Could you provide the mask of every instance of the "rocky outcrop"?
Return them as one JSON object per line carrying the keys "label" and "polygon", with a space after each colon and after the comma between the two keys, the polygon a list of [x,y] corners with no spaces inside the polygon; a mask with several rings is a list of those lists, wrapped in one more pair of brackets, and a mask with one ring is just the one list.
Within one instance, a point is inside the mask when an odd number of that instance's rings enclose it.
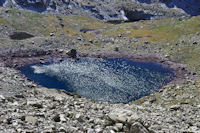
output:
{"label": "rocky outcrop", "polygon": [[[166,0],[168,1],[160,0],[144,0],[124,1],[118,0],[100,1],[96,0],[92,1],[86,0],[87,1],[71,0],[64,0],[60,1],[56,0],[35,0],[31,1],[27,0],[1,0],[0,6],[9,7],[21,8],[35,11],[39,12],[52,13],[56,13],[68,15],[79,15],[88,16],[96,18],[100,20],[109,21],[114,21],[124,20],[125,17],[129,19],[129,21],[134,21],[150,19],[168,17],[179,17],[193,15],[200,15],[200,7],[199,9],[200,2],[196,0],[197,1],[189,1],[189,2],[185,0],[180,2],[177,0]],[[127,16],[123,16],[122,10],[124,11]]]}
{"label": "rocky outcrop", "polygon": [[16,0],[15,2],[19,5],[26,7],[30,7],[41,8],[46,8],[48,5],[48,0],[35,0],[31,1],[27,0]]}
{"label": "rocky outcrop", "polygon": [[0,6],[4,6],[2,5],[6,2],[3,0],[0,1]]}
{"label": "rocky outcrop", "polygon": [[125,16],[127,17],[128,21],[134,21],[145,20],[152,19],[150,18],[154,17],[154,15],[149,13],[145,13],[144,11],[132,10],[125,9]]}
{"label": "rocky outcrop", "polygon": [[181,9],[188,14],[193,15],[199,15],[200,13],[200,1],[196,0],[189,0],[191,1],[185,0],[180,0],[182,1],[178,0],[137,0],[140,2],[148,4],[161,3],[161,4],[163,3],[166,7],[171,8],[177,8]]}

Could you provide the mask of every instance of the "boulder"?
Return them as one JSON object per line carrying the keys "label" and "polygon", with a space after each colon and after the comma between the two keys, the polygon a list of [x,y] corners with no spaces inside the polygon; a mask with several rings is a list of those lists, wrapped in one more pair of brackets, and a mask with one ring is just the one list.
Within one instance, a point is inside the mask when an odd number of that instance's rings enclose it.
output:
{"label": "boulder", "polygon": [[76,49],[71,49],[68,53],[68,55],[72,58],[77,58],[77,53]]}
{"label": "boulder", "polygon": [[25,119],[25,121],[34,125],[36,124],[37,120],[35,117],[31,116],[26,116]]}
{"label": "boulder", "polygon": [[46,8],[48,4],[49,3],[45,0],[15,0],[15,1],[17,4],[22,6],[23,7],[27,7],[42,8]]}
{"label": "boulder", "polygon": [[150,133],[148,131],[141,123],[137,122],[133,124],[132,123],[129,133]]}
{"label": "boulder", "polygon": [[0,95],[0,102],[3,103],[5,102],[5,97],[2,95]]}
{"label": "boulder", "polygon": [[53,119],[55,122],[60,122],[61,121],[60,116],[59,114],[58,114],[54,116]]}

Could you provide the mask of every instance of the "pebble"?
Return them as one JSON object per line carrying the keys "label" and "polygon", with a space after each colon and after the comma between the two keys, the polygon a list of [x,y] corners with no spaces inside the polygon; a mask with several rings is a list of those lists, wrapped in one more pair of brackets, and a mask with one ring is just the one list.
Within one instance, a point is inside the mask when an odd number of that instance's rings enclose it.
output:
{"label": "pebble", "polygon": [[5,97],[2,95],[0,95],[0,102],[5,102]]}
{"label": "pebble", "polygon": [[89,129],[88,128],[87,133],[94,133],[96,131],[93,129]]}
{"label": "pebble", "polygon": [[26,116],[25,119],[25,121],[31,124],[35,125],[37,121],[35,117],[31,116]]}
{"label": "pebble", "polygon": [[56,35],[53,33],[48,34],[51,36],[52,36]]}
{"label": "pebble", "polygon": [[62,122],[66,122],[65,115],[64,114],[60,114],[60,121]]}

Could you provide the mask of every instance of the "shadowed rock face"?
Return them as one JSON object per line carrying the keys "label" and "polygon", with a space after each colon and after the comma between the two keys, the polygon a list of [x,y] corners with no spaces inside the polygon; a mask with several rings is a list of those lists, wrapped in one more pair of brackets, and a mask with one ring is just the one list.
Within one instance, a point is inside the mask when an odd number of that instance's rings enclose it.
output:
{"label": "shadowed rock face", "polygon": [[48,0],[30,0],[32,1],[26,0],[15,0],[16,3],[22,6],[27,7],[43,8],[46,8],[48,5]]}
{"label": "shadowed rock face", "polygon": [[4,0],[0,0],[0,6],[3,6],[3,4],[5,1]]}
{"label": "shadowed rock face", "polygon": [[34,37],[35,36],[31,34],[26,32],[18,31],[19,32],[14,32],[8,36],[10,37],[10,38],[14,40],[21,40]]}
{"label": "shadowed rock face", "polygon": [[154,18],[154,15],[149,13],[147,13],[143,11],[134,10],[130,9],[123,9],[125,10],[121,10],[121,14],[122,20],[111,20],[107,21],[108,23],[117,24],[123,23],[126,22],[133,22],[141,20],[150,20],[153,16]]}
{"label": "shadowed rock face", "polygon": [[200,1],[198,0],[138,0],[139,2],[144,3],[150,4],[157,3],[161,3],[165,4],[168,8],[179,8],[186,12],[186,13],[191,15],[193,16],[200,15]]}
{"label": "shadowed rock face", "polygon": [[38,12],[43,12],[47,10],[45,9],[49,6],[52,6],[53,8],[53,4],[49,5],[51,4],[49,4],[50,0],[15,0],[16,4],[25,9],[32,10]]}
{"label": "shadowed rock face", "polygon": [[148,20],[152,17],[154,16],[154,15],[147,13],[143,12],[145,11],[130,10],[125,10],[125,14],[128,19],[128,21],[135,21],[144,20]]}

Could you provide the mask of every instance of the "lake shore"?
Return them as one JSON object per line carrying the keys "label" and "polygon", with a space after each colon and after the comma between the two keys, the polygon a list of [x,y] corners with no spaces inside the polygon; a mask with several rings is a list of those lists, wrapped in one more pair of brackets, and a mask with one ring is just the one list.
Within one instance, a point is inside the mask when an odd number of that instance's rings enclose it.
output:
{"label": "lake shore", "polygon": [[[77,52],[75,60],[76,59],[88,57],[91,58],[126,58],[134,61],[143,62],[153,62],[161,64],[163,67],[171,69],[174,72],[175,76],[173,82],[178,82],[182,81],[186,78],[191,79],[195,79],[196,75],[197,74],[193,72],[184,64],[174,62],[158,54],[150,53],[146,53],[136,54],[129,52],[103,51],[97,51],[99,52],[85,53]],[[72,58],[70,54],[71,51],[57,50],[49,50],[47,51],[39,50],[33,49],[35,50],[24,50],[12,52],[8,52],[0,55],[0,61],[4,64],[1,64],[7,67],[16,68],[16,69],[25,65],[27,65],[35,63],[39,63],[43,64],[47,62],[60,62],[67,58]]]}

